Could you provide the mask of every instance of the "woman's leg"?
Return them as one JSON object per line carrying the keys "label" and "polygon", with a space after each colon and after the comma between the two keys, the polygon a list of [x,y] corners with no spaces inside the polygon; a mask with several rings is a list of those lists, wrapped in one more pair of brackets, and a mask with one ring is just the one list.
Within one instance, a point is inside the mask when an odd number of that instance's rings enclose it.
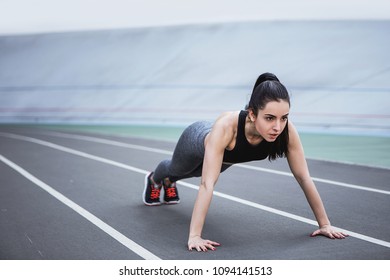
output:
{"label": "woman's leg", "polygon": [[172,159],[162,161],[155,170],[153,177],[154,180],[157,184],[167,177],[172,182],[182,179],[192,177],[197,177],[201,176],[202,167],[205,149],[204,144],[204,140],[206,136],[210,131],[213,123],[207,122],[196,122],[185,129],[179,139],[173,154]]}

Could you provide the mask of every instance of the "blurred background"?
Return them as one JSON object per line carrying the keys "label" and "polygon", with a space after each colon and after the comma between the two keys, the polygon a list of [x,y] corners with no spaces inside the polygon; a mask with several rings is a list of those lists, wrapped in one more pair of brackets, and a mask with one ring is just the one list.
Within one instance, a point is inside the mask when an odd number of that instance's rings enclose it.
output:
{"label": "blurred background", "polygon": [[[121,126],[121,132],[148,127],[159,133],[177,127],[178,131],[188,124],[200,119],[213,120],[223,111],[244,109],[256,79],[262,72],[274,72],[288,89],[292,97],[291,118],[302,134],[307,153],[315,158],[326,158],[332,153],[337,155],[351,148],[352,139],[362,141],[350,152],[350,157],[330,159],[384,166],[390,166],[390,112],[390,2],[382,0],[275,1],[251,0],[186,0],[94,0],[0,0],[0,124],[76,125],[106,131],[113,127]],[[353,158],[364,149],[376,156],[368,163]],[[330,150],[318,141],[334,144]],[[332,135],[354,138],[326,138]],[[154,137],[149,130],[145,135]],[[370,149],[380,146],[376,152]]]}

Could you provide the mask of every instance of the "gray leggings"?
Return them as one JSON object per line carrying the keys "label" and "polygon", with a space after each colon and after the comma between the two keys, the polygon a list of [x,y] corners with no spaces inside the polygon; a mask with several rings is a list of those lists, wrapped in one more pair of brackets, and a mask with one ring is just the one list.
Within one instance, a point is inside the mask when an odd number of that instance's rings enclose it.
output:
{"label": "gray leggings", "polygon": [[[168,178],[172,182],[183,179],[193,177],[200,177],[202,174],[202,169],[205,150],[204,142],[205,138],[212,128],[212,123],[204,121],[200,121],[194,123],[185,129],[180,137],[176,146],[171,160],[165,160],[160,163],[155,170],[153,178],[157,182],[161,182],[164,178]],[[228,166],[223,164],[221,171],[224,171]]]}

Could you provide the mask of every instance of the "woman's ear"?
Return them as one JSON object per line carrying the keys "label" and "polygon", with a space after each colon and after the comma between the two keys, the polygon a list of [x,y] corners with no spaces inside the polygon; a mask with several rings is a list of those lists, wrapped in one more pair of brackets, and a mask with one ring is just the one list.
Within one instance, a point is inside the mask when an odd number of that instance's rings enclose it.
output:
{"label": "woman's ear", "polygon": [[254,114],[252,109],[248,109],[248,116],[251,122],[254,122],[256,119],[256,115]]}

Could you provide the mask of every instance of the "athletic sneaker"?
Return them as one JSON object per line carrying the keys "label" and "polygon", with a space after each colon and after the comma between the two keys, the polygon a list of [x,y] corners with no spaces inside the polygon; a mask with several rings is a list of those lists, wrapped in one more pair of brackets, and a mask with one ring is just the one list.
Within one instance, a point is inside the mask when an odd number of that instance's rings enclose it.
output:
{"label": "athletic sneaker", "polygon": [[161,205],[160,198],[160,193],[162,186],[160,185],[154,184],[151,178],[153,174],[153,172],[151,172],[151,173],[145,176],[145,186],[143,194],[143,200],[144,204],[150,206],[154,206]]}
{"label": "athletic sneaker", "polygon": [[178,191],[176,185],[176,183],[174,182],[170,184],[166,184],[163,179],[163,181],[162,183],[164,190],[164,203],[167,204],[178,204],[180,201],[180,199],[178,195]]}

